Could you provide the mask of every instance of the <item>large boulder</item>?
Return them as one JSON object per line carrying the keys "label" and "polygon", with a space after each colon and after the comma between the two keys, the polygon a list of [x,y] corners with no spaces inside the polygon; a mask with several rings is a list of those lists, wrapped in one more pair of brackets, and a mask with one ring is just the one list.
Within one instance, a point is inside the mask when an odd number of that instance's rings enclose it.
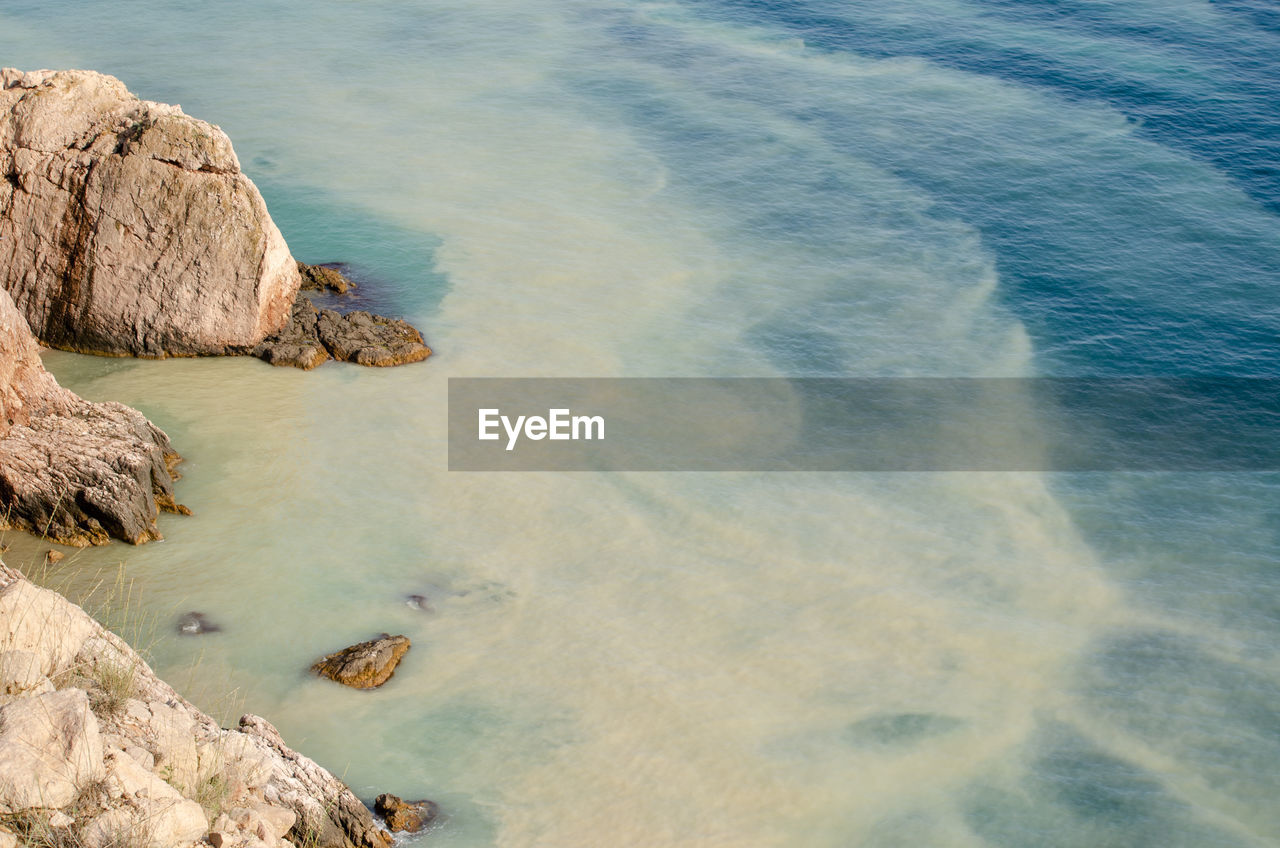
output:
{"label": "large boulder", "polygon": [[155,523],[159,511],[187,512],[174,498],[173,484],[178,456],[171,448],[168,437],[137,411],[117,403],[89,403],[59,385],[41,364],[37,341],[6,291],[0,289],[0,527],[14,526],[69,545],[105,544],[112,536],[135,544],[161,538]]}
{"label": "large boulder", "polygon": [[217,127],[184,114],[179,107],[140,100],[113,77],[89,71],[20,71],[0,70],[0,287],[8,291],[44,344],[79,352],[156,357],[246,352],[286,323],[301,280],[298,269],[258,190],[242,172],[228,137]]}

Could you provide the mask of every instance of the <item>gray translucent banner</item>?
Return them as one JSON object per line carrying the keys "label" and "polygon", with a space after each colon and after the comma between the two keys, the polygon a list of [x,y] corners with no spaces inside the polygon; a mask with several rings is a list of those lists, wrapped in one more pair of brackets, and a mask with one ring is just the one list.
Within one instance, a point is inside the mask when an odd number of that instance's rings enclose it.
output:
{"label": "gray translucent banner", "polygon": [[1195,378],[867,379],[676,379],[522,379],[454,378],[449,379],[449,469],[456,471],[1259,471],[1280,470],[1280,378]]}

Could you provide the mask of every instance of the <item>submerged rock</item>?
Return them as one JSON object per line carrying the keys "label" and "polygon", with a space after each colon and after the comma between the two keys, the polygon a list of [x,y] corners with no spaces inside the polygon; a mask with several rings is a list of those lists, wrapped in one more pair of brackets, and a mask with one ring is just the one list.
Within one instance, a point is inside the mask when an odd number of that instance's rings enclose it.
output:
{"label": "submerged rock", "polygon": [[376,796],[374,810],[383,817],[389,830],[396,832],[417,833],[438,816],[438,805],[428,800],[422,800],[407,802],[392,794],[386,793]]}
{"label": "submerged rock", "polygon": [[291,319],[283,330],[262,342],[252,352],[272,365],[297,367],[308,371],[331,358],[367,366],[381,367],[399,365],[426,359],[431,353],[419,332],[403,320],[386,318],[363,311],[355,311],[344,315],[330,309],[319,309],[305,297],[300,297],[292,308]]}
{"label": "submerged rock", "polygon": [[193,611],[185,614],[178,621],[178,632],[183,635],[198,635],[219,632],[223,629],[207,618],[203,613]]}
{"label": "submerged rock", "polygon": [[301,290],[326,291],[338,294],[344,294],[357,286],[339,270],[341,266],[327,265],[309,265],[300,261],[296,264],[301,275]]}
{"label": "submerged rock", "polygon": [[375,688],[385,683],[392,675],[400,660],[412,645],[407,636],[382,634],[379,638],[354,645],[324,657],[312,665],[312,671],[342,684],[359,689]]}
{"label": "submerged rock", "polygon": [[300,283],[299,271],[256,186],[243,174],[228,137],[217,127],[184,114],[180,107],[139,100],[117,78],[85,70],[23,72],[5,68],[0,74],[0,287],[10,293],[38,337],[47,345],[80,352],[155,357],[245,352],[286,323]]}

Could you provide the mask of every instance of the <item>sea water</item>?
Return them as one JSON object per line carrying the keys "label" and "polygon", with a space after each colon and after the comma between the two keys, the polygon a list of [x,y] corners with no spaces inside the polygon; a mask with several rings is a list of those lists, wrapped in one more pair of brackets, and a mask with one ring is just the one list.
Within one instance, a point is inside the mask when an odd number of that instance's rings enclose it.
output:
{"label": "sea water", "polygon": [[[95,68],[225,129],[299,259],[350,262],[363,281],[361,301],[420,323],[436,353],[426,364],[383,371],[331,364],[307,374],[246,359],[134,361],[47,354],[47,367],[84,397],[134,404],[168,432],[186,460],[177,495],[196,515],[161,518],[165,542],[76,553],[57,576],[74,596],[120,566],[136,592],[103,612],[130,616],[162,675],[223,719],[253,710],[367,797],[383,790],[440,801],[444,820],[420,844],[455,846],[1195,847],[1280,845],[1280,586],[1277,479],[1255,474],[463,474],[444,470],[448,376],[795,376],[1276,375],[1280,260],[1280,16],[1266,0],[783,1],[440,0],[176,3],[7,0],[0,8],[0,65]],[[382,631],[407,633],[415,644],[390,684],[374,692],[352,692],[306,674],[315,657]],[[176,636],[174,622],[197,609],[224,628],[203,638]],[[45,547],[9,534],[10,562],[36,561]]]}

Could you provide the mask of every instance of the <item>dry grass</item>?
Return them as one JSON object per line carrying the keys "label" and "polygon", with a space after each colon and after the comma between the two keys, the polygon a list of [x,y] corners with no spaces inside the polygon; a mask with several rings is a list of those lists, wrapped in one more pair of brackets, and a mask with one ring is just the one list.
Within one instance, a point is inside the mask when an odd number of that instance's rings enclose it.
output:
{"label": "dry grass", "polygon": [[60,812],[73,820],[66,827],[54,827],[50,819],[56,813],[45,809],[33,809],[0,817],[0,822],[17,836],[19,845],[28,848],[105,848],[150,848],[156,844],[154,829],[146,819],[134,818],[120,824],[114,831],[98,834],[91,840],[87,831],[89,823],[107,808],[110,796],[106,781],[97,781],[84,787],[76,799]]}
{"label": "dry grass", "polygon": [[86,687],[89,697],[91,710],[100,718],[117,716],[122,712],[128,700],[137,694],[137,674],[140,661],[118,663],[103,660],[94,663],[88,670],[88,674],[81,679],[87,679],[90,685]]}
{"label": "dry grass", "polygon": [[225,810],[230,797],[231,784],[224,772],[220,771],[199,779],[191,790],[182,792],[184,795],[199,804],[204,810],[210,821],[215,820],[219,814]]}

